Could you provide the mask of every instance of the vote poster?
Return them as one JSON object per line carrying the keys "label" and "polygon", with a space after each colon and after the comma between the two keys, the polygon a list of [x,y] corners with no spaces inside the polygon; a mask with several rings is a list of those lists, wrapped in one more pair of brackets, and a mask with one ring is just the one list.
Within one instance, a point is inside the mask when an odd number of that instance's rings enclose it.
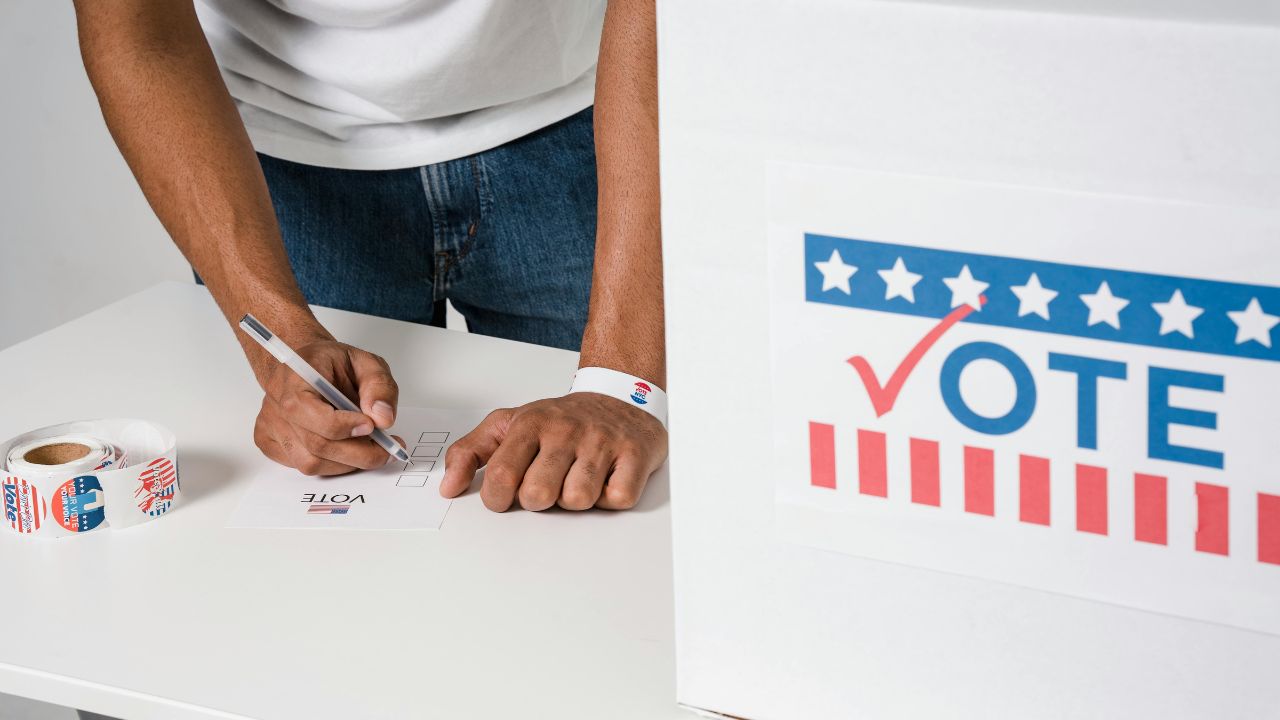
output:
{"label": "vote poster", "polygon": [[769,258],[777,523],[780,539],[872,558],[1280,634],[1280,222],[1273,210],[795,166],[777,166],[773,176]]}

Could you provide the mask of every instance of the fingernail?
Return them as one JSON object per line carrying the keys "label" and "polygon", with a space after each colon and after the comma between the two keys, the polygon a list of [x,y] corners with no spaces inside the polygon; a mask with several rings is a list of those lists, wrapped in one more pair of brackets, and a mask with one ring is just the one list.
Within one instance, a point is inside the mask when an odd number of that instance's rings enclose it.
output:
{"label": "fingernail", "polygon": [[384,401],[376,401],[372,408],[372,413],[389,425],[394,422],[395,414],[394,410],[390,404]]}
{"label": "fingernail", "polygon": [[351,437],[363,437],[371,434],[374,428],[372,424],[365,423],[356,427],[352,430]]}

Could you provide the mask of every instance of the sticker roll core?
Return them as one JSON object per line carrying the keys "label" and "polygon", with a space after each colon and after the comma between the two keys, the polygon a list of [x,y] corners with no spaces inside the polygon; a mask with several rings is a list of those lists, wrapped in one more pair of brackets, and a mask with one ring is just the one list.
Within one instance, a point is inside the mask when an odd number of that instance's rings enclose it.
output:
{"label": "sticker roll core", "polygon": [[13,446],[6,454],[5,471],[24,477],[68,477],[82,472],[102,470],[121,464],[122,454],[113,444],[101,438],[82,434],[71,434],[33,440]]}
{"label": "sticker roll core", "polygon": [[0,504],[3,526],[23,537],[59,538],[108,529],[117,530],[153,520],[170,512],[180,499],[176,443],[171,431],[144,420],[108,419],[66,423],[31,431],[0,444]]}
{"label": "sticker roll core", "polygon": [[89,455],[91,450],[88,446],[74,442],[59,442],[40,446],[23,454],[22,458],[25,462],[41,465],[61,465],[81,459]]}

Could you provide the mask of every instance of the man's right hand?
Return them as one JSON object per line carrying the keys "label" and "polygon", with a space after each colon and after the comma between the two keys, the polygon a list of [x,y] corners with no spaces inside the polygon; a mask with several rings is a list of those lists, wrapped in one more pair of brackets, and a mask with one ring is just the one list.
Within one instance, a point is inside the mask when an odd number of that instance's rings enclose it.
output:
{"label": "man's right hand", "polygon": [[233,329],[246,312],[252,312],[285,335],[298,353],[360,406],[363,412],[338,412],[289,370],[244,337],[239,338],[266,394],[254,431],[255,442],[268,457],[312,475],[330,475],[383,465],[390,456],[367,437],[375,425],[386,429],[394,419],[398,391],[384,361],[373,355],[334,341],[315,320],[291,270],[261,166],[202,29],[192,0],[157,2],[153,0],[75,0],[81,53],[111,133],[158,218],[207,286]]}
{"label": "man's right hand", "polygon": [[342,411],[333,407],[290,368],[269,358],[269,366],[259,373],[266,393],[254,429],[255,444],[271,459],[309,475],[339,475],[359,469],[371,469],[384,465],[390,458],[387,452],[368,437],[375,427],[387,430],[394,422],[398,399],[398,387],[387,364],[381,357],[329,338],[294,347],[296,353],[359,405],[361,412]]}

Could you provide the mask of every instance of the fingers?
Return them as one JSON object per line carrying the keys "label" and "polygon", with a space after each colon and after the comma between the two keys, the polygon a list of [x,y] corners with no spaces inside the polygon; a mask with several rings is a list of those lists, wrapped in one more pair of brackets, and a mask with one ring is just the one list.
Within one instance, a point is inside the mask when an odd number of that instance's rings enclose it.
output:
{"label": "fingers", "polygon": [[450,498],[467,488],[476,468],[487,463],[481,494],[485,506],[497,512],[507,511],[517,500],[524,509],[539,511],[555,506],[576,511],[597,507],[622,510],[636,505],[651,473],[662,464],[666,455],[666,433],[657,420],[608,397],[582,393],[532,403],[517,409],[498,411],[451,449],[446,461],[446,477],[440,492]]}
{"label": "fingers", "polygon": [[359,396],[359,404],[364,414],[373,419],[378,428],[385,429],[391,427],[394,423],[398,401],[398,387],[385,360],[379,356],[353,348],[349,352],[352,367]]}
{"label": "fingers", "polygon": [[383,466],[389,459],[389,455],[368,437],[333,440],[288,422],[282,405],[266,396],[255,427],[255,443],[272,460],[297,469],[307,475],[340,475],[359,469],[371,469]]}
{"label": "fingers", "polygon": [[298,386],[291,387],[277,400],[281,416],[289,423],[318,436],[334,441],[367,436],[373,431],[373,425],[369,417],[362,413],[337,410],[298,377]]}
{"label": "fingers", "polygon": [[255,441],[259,448],[271,459],[283,465],[294,468],[307,475],[316,476],[329,476],[345,474],[351,472],[356,468],[312,455],[286,431],[278,437],[267,432],[262,434],[255,428]]}
{"label": "fingers", "polygon": [[503,512],[510,508],[514,501],[527,469],[538,452],[538,437],[530,428],[525,428],[523,432],[515,433],[509,432],[492,456],[486,468],[484,481],[481,491],[481,496],[486,507],[496,512]]}
{"label": "fingers", "polygon": [[469,487],[478,469],[487,463],[499,446],[507,430],[513,411],[509,409],[502,409],[490,413],[476,428],[453,444],[446,454],[445,475],[441,482],[440,491],[443,496],[451,498],[459,495]]}
{"label": "fingers", "polygon": [[595,506],[610,510],[627,510],[633,508],[640,498],[650,473],[638,459],[627,456],[620,459],[607,481]]}
{"label": "fingers", "polygon": [[[528,510],[539,511],[547,509],[556,504],[561,494],[561,488],[576,458],[574,445],[564,442],[548,441],[544,437],[544,443],[539,447],[536,457],[523,470],[523,478],[519,485],[518,496],[522,507]],[[536,442],[531,437],[531,444]]]}
{"label": "fingers", "polygon": [[558,505],[565,510],[580,511],[593,507],[600,497],[612,460],[607,448],[600,444],[588,445],[580,448],[575,461],[565,477]]}
{"label": "fingers", "polygon": [[368,438],[353,438],[341,440],[331,440],[295,427],[294,432],[297,443],[306,453],[318,458],[345,466],[344,472],[354,469],[375,469],[387,464],[391,456],[380,446]]}
{"label": "fingers", "polygon": [[[323,437],[334,440],[365,436],[372,432],[374,425],[371,418],[363,413],[338,410],[321,396],[303,379],[287,367],[279,366],[272,374],[266,386],[266,395],[279,405],[283,421],[300,426]],[[331,366],[334,355],[339,355],[342,360],[346,360],[346,351],[340,347],[334,347],[328,356],[311,358],[314,363],[323,367]],[[330,380],[336,374],[343,374],[338,372],[330,372]]]}
{"label": "fingers", "polygon": [[385,361],[373,354],[330,340],[324,340],[297,347],[300,356],[350,397],[358,396],[363,411],[344,411],[336,409],[290,369],[282,365],[275,368],[265,383],[266,393],[254,432],[255,442],[269,458],[310,475],[332,475],[380,467],[388,461],[388,454],[368,437],[376,427],[387,428],[393,424],[398,397],[398,388]]}

